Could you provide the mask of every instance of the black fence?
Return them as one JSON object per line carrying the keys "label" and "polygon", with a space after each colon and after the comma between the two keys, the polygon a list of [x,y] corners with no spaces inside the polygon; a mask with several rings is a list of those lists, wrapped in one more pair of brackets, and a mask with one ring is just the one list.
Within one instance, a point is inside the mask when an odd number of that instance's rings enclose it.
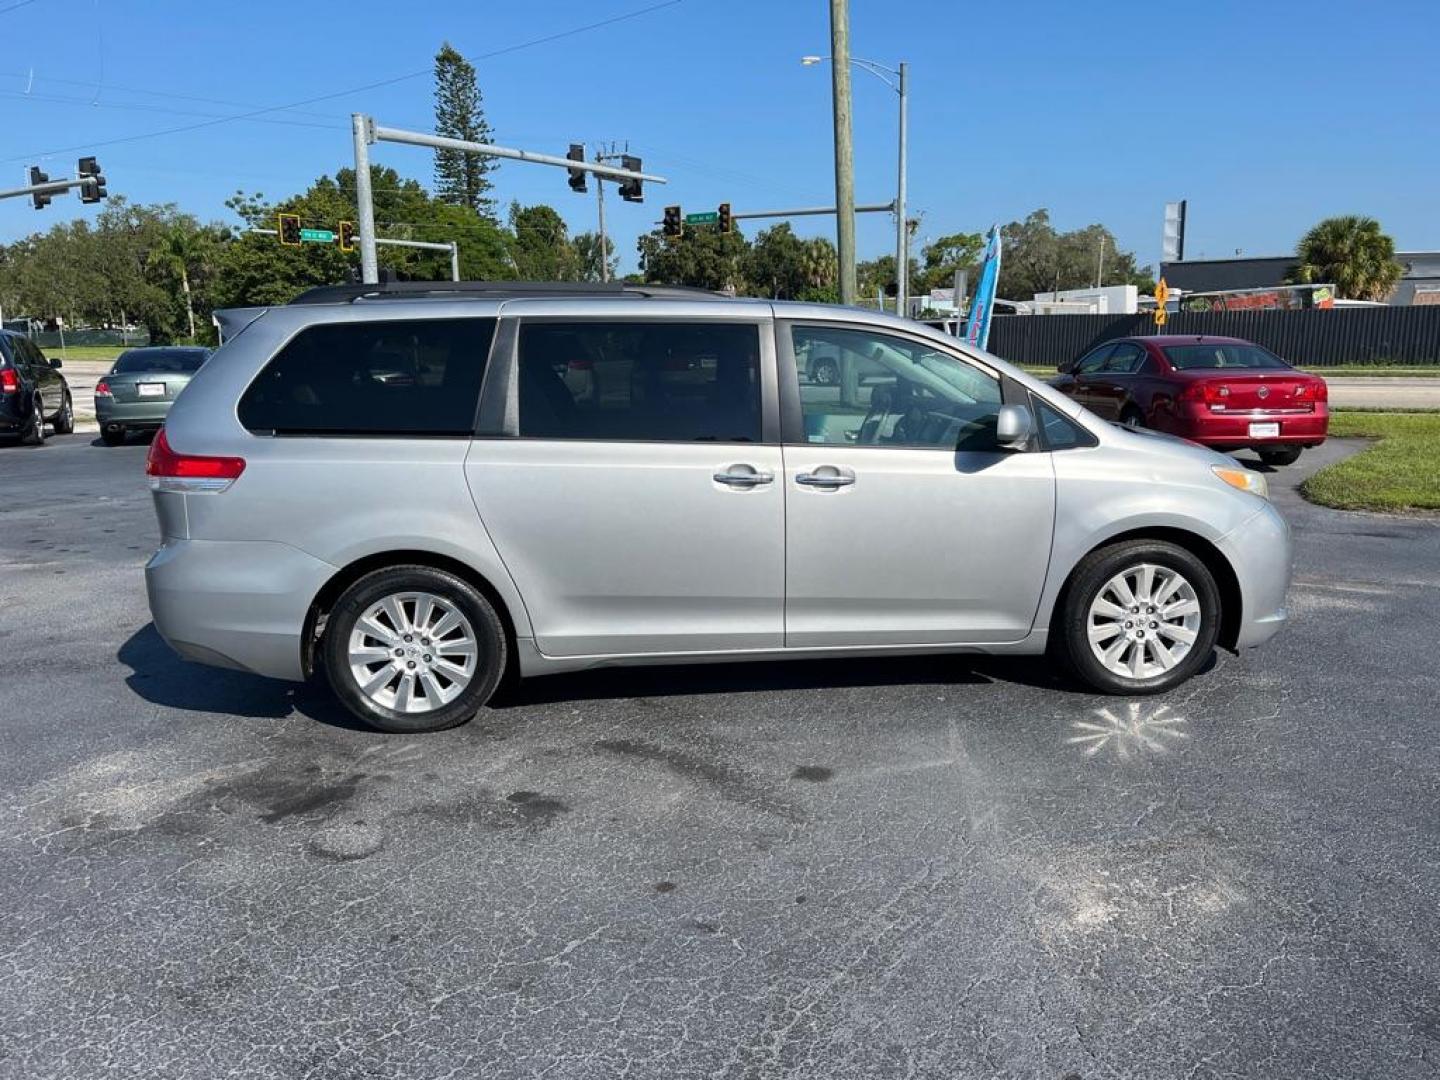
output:
{"label": "black fence", "polygon": [[988,350],[1010,362],[1049,366],[1077,356],[1099,343],[1119,337],[1164,334],[1207,334],[1233,336],[1259,343],[1292,363],[1308,366],[1364,364],[1440,365],[1440,306],[1389,306],[1283,311],[1244,311],[1171,314],[1165,326],[1156,330],[1152,315],[1057,315],[995,316],[991,326]]}

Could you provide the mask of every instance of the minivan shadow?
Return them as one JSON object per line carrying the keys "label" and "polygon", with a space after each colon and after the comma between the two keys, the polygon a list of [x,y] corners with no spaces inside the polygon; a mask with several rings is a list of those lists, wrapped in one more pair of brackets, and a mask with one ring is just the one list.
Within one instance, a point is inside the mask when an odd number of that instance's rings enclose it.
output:
{"label": "minivan shadow", "polygon": [[371,731],[340,705],[320,679],[302,683],[272,679],[254,674],[191,663],[180,658],[163,640],[152,623],[148,623],[124,642],[115,656],[132,671],[125,679],[127,686],[148,703],[189,711],[235,715],[255,719],[283,719],[296,712],[321,723],[350,730]]}
{"label": "minivan shadow", "polygon": [[917,685],[953,686],[998,683],[1012,683],[1061,692],[1086,692],[1058,676],[1041,658],[962,655],[826,659],[650,666],[609,667],[521,680],[509,679],[490,703],[491,708],[502,709],[576,701],[740,693],[753,693]]}

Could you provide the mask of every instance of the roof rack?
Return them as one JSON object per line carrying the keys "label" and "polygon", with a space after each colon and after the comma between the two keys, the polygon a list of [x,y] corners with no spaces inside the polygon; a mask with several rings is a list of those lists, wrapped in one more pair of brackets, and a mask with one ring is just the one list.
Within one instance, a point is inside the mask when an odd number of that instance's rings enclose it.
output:
{"label": "roof rack", "polygon": [[469,297],[493,299],[513,299],[537,297],[663,297],[697,299],[726,299],[723,294],[695,287],[617,282],[607,283],[491,281],[401,281],[373,284],[346,284],[314,287],[289,302],[294,305],[353,303],[357,300]]}

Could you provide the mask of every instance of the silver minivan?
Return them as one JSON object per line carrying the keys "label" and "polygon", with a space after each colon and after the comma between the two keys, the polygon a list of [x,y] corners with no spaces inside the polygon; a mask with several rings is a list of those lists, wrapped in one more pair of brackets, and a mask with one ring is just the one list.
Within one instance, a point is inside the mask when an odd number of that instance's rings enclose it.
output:
{"label": "silver minivan", "polygon": [[[1260,475],[1194,444],[1112,426],[1004,362],[910,321],[833,306],[732,299],[660,286],[422,284],[318,288],[286,306],[224,312],[225,343],[175,403],[146,463],[163,538],[145,573],[156,628],[184,658],[284,679],[306,679],[318,666],[355,715],[384,731],[440,730],[473,717],[508,673],[528,676],[604,665],[941,653],[1050,654],[1088,685],[1111,694],[1149,694],[1169,689],[1202,669],[1218,645],[1233,650],[1266,642],[1283,624],[1292,544]],[[836,369],[820,380],[796,356],[833,356]]]}

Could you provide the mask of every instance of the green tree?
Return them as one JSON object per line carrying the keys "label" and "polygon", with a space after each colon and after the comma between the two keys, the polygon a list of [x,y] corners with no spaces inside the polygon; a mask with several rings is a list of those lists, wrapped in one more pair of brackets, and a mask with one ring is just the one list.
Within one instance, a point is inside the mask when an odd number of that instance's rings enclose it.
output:
{"label": "green tree", "polygon": [[515,272],[519,279],[529,281],[574,281],[580,277],[580,265],[576,250],[570,241],[566,224],[557,211],[545,204],[524,207],[517,202],[511,202],[509,222],[513,236],[510,249]]}
{"label": "green tree", "polygon": [[747,260],[750,245],[738,230],[723,234],[714,227],[691,227],[679,238],[668,238],[658,229],[639,237],[637,243],[645,282],[684,285],[715,290],[742,290],[745,286],[744,266]]}
{"label": "green tree", "polygon": [[1102,285],[1134,284],[1138,287],[1153,286],[1149,267],[1138,267],[1133,253],[1119,250],[1109,230],[1097,224],[1065,233],[1058,233],[1051,224],[1047,210],[1039,209],[1028,215],[1023,222],[1012,222],[1002,227],[1002,259],[998,294],[1005,298],[1027,300],[1037,293],[1086,288],[1094,285],[1103,263]]}
{"label": "green tree", "polygon": [[178,281],[184,301],[188,340],[196,340],[195,302],[192,287],[192,275],[207,262],[212,236],[196,226],[192,220],[177,219],[170,222],[146,256],[146,269]]}
{"label": "green tree", "polygon": [[957,233],[938,238],[925,246],[921,253],[920,266],[913,272],[914,280],[913,294],[923,294],[933,290],[953,287],[955,275],[958,270],[974,268],[982,253],[986,241],[981,233]]}
{"label": "green tree", "polygon": [[755,295],[778,299],[796,299],[807,286],[806,243],[795,235],[789,222],[781,222],[758,233],[744,260],[743,272],[747,291]]}
{"label": "green tree", "polygon": [[602,256],[599,233],[583,232],[572,238],[571,242],[578,271],[579,281],[602,281],[601,267],[603,258],[608,280],[615,281],[618,264],[613,240],[606,235],[603,256]]}
{"label": "green tree", "polygon": [[1403,270],[1394,257],[1395,247],[1393,239],[1382,231],[1378,221],[1366,216],[1346,215],[1326,219],[1314,226],[1301,240],[1297,250],[1298,262],[1287,275],[1287,281],[1303,284],[1333,284],[1340,298],[1380,301],[1388,297],[1402,276]]}
{"label": "green tree", "polygon": [[[478,87],[475,67],[446,41],[434,59],[435,131],[437,135],[473,142],[490,143],[493,136],[484,114],[481,94]],[[436,149],[434,175],[437,194],[442,201],[468,207],[487,218],[494,219],[494,202],[487,194],[492,187],[489,175],[496,166],[494,160],[454,150]]]}

